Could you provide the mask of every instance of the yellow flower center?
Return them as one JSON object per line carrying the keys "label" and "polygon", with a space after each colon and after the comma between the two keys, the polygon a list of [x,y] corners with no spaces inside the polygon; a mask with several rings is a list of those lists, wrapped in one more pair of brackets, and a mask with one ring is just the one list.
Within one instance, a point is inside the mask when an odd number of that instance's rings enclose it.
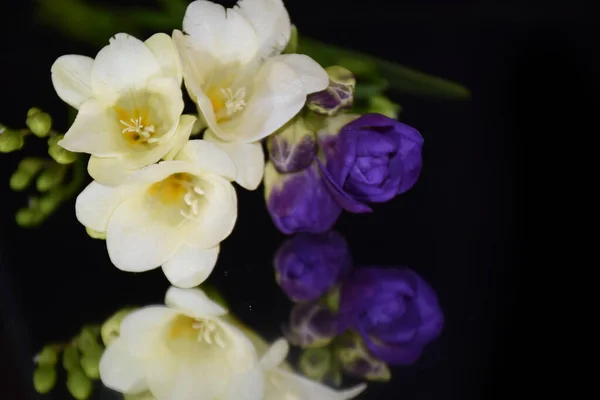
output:
{"label": "yellow flower center", "polygon": [[225,343],[219,330],[216,324],[210,321],[202,320],[197,320],[186,315],[180,314],[171,322],[168,333],[169,339],[174,340],[183,338],[196,340],[211,345],[214,343],[221,348],[225,348]]}
{"label": "yellow flower center", "polygon": [[239,87],[235,92],[230,88],[223,88],[216,86],[214,86],[207,91],[207,95],[210,99],[217,122],[229,119],[237,113],[243,110],[246,106],[246,87]]}
{"label": "yellow flower center", "polygon": [[158,142],[160,140],[155,136],[156,130],[156,126],[150,121],[150,113],[147,108],[139,108],[128,110],[119,106],[115,106],[114,108],[120,125],[122,129],[121,133],[124,139],[130,144],[150,144]]}
{"label": "yellow flower center", "polygon": [[151,197],[159,201],[162,205],[171,206],[175,206],[179,208],[179,215],[184,217],[184,221],[190,219],[196,219],[199,217],[200,203],[205,192],[197,183],[195,179],[191,174],[185,173],[175,173],[164,179],[151,185],[147,190],[147,194]]}

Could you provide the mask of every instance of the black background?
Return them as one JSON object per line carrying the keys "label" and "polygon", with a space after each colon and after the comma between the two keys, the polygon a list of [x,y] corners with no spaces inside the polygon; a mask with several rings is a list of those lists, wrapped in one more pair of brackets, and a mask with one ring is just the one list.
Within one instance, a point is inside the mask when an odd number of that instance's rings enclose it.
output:
{"label": "black background", "polygon": [[[416,366],[394,369],[391,383],[370,385],[365,399],[488,399],[507,391],[515,378],[512,365],[518,360],[512,341],[515,304],[522,268],[522,208],[525,186],[524,163],[542,150],[533,151],[522,144],[529,138],[541,142],[550,140],[551,128],[560,132],[565,114],[575,121],[581,111],[573,103],[589,96],[595,59],[587,47],[592,41],[592,27],[582,2],[500,2],[433,0],[409,1],[371,0],[367,2],[287,0],[289,13],[302,34],[376,55],[465,84],[474,93],[470,101],[441,101],[399,94],[390,96],[405,107],[401,119],[420,130],[425,139],[424,170],[418,183],[409,193],[376,208],[373,215],[343,215],[335,228],[346,236],[357,263],[408,265],[421,274],[438,293],[447,320],[443,336],[431,345]],[[1,322],[0,359],[2,391],[18,399],[37,399],[31,383],[32,357],[45,343],[71,338],[85,322],[101,321],[121,305],[160,303],[168,284],[160,270],[139,274],[122,273],[111,265],[103,242],[90,239],[74,217],[73,202],[67,204],[39,230],[23,230],[14,225],[14,212],[26,201],[26,195],[11,193],[7,182],[21,155],[0,155],[0,312]],[[290,304],[273,282],[272,256],[284,237],[276,231],[266,212],[261,187],[256,193],[239,190],[239,219],[233,235],[223,243],[220,261],[211,280],[221,288],[233,312],[271,340],[277,338],[279,326],[286,318]],[[1,5],[0,122],[13,127],[23,127],[27,109],[38,105],[55,116],[57,129],[66,130],[66,107],[54,93],[48,70],[55,59],[66,52],[94,56],[99,49],[71,42],[33,22],[28,1]],[[31,144],[24,151],[34,153],[44,149]]]}

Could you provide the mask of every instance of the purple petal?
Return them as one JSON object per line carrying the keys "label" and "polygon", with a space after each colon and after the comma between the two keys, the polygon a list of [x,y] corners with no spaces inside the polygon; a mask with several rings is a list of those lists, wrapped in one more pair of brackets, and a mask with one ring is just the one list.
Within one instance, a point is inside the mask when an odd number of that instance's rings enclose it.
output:
{"label": "purple petal", "polygon": [[336,202],[345,210],[354,213],[367,213],[372,212],[372,209],[368,206],[355,200],[341,189],[327,169],[319,159],[315,158],[315,159],[319,166],[323,181],[329,192]]}

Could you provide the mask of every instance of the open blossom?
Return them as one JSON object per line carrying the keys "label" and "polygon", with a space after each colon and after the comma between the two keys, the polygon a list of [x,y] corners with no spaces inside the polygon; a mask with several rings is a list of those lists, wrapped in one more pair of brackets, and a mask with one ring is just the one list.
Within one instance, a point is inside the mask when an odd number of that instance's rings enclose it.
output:
{"label": "open blossom", "polygon": [[100,376],[104,386],[136,398],[164,400],[264,400],[264,379],[256,351],[252,343],[242,331],[224,319],[228,311],[210,299],[199,289],[183,289],[172,287],[166,293],[166,306],[151,306],[135,311],[126,317],[121,324],[119,337],[108,346],[100,362]]}
{"label": "open blossom", "polygon": [[66,55],[57,59],[51,69],[54,88],[61,99],[78,110],[76,119],[59,144],[67,150],[91,154],[88,171],[95,180],[107,184],[118,184],[134,171],[142,167],[155,163],[168,154],[174,154],[190,135],[193,124],[188,123],[192,116],[181,115],[184,108],[181,87],[182,76],[180,63],[172,40],[168,35],[160,33],[154,35],[144,42],[128,34],[118,33],[97,55],[95,59],[78,55]]}
{"label": "open blossom", "polygon": [[307,55],[293,54],[280,55],[290,39],[291,26],[288,14],[281,0],[241,0],[235,8],[228,9],[209,1],[199,0],[191,3],[187,8],[183,23],[184,32],[174,31],[173,39],[181,58],[185,83],[191,98],[195,101],[208,128],[203,138],[219,144],[232,158],[237,168],[236,181],[245,188],[253,190],[259,185],[264,169],[264,155],[259,141],[279,129],[304,107],[307,95],[326,89],[329,81],[326,71]]}
{"label": "open blossom", "polygon": [[97,232],[105,232],[108,253],[115,266],[123,271],[142,272],[161,266],[171,284],[182,287],[193,287],[204,281],[213,270],[219,251],[219,244],[232,232],[237,216],[237,200],[235,190],[230,182],[235,177],[235,169],[229,157],[213,143],[200,140],[192,140],[187,143],[174,160],[161,162],[144,168],[134,173],[126,182],[118,186],[107,186],[93,181],[78,197],[76,203],[76,214],[79,221],[88,228]]}

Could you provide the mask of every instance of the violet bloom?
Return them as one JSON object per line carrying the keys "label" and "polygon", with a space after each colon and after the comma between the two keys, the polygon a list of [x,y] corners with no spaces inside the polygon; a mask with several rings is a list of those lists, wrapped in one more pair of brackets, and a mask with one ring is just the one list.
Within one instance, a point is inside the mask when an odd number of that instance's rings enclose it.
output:
{"label": "violet bloom", "polygon": [[321,145],[326,157],[325,163],[320,163],[321,170],[332,193],[342,207],[351,212],[368,212],[372,210],[364,203],[374,203],[385,202],[408,190],[416,183],[422,168],[422,148],[424,140],[416,129],[380,114],[366,114],[345,125],[337,134],[322,135]]}
{"label": "violet bloom", "polygon": [[328,291],[351,270],[352,262],[350,253],[345,239],[334,230],[321,235],[307,234],[298,234],[284,243],[277,252],[274,259],[274,265],[277,282],[288,297],[295,302],[304,302],[316,300]]}
{"label": "violet bloom", "polygon": [[349,329],[355,330],[362,336],[367,347],[373,356],[393,365],[407,365],[416,362],[420,357],[425,346],[440,335],[444,325],[444,317],[435,292],[419,275],[407,268],[395,268],[387,269],[372,267],[353,269],[351,276],[342,284],[338,319],[338,332],[342,333]]}

